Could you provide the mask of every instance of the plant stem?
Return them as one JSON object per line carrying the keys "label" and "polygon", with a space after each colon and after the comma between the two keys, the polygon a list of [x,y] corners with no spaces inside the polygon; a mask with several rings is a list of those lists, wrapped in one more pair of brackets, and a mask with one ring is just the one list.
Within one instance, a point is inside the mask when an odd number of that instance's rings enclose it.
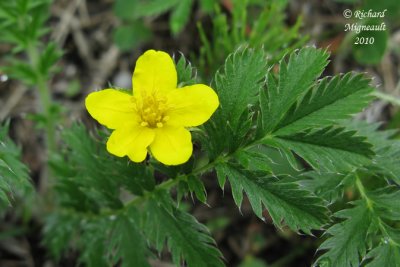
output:
{"label": "plant stem", "polygon": [[[47,160],[49,160],[53,154],[56,148],[55,129],[55,123],[54,118],[51,107],[52,106],[51,93],[46,81],[47,77],[39,71],[39,52],[36,43],[32,43],[28,46],[27,51],[30,63],[32,68],[35,72],[37,79],[37,87],[39,95],[39,99],[40,113],[45,119],[45,139],[47,154]],[[50,169],[46,168],[44,174],[40,180],[39,189],[43,194],[47,193],[51,187],[49,184],[49,170]]]}
{"label": "plant stem", "polygon": [[375,96],[394,105],[400,106],[400,99],[392,95],[377,91],[374,91],[373,94]]}
{"label": "plant stem", "polygon": [[55,131],[55,123],[53,119],[53,115],[51,109],[51,97],[49,88],[47,86],[46,82],[42,79],[40,79],[38,83],[39,95],[40,95],[41,103],[43,106],[43,114],[46,118],[47,119],[46,124],[46,136],[48,153],[48,157],[50,157],[53,152],[54,152],[56,148]]}
{"label": "plant stem", "polygon": [[369,197],[367,196],[365,188],[361,181],[360,177],[356,174],[356,186],[362,198],[366,201],[368,209],[372,211],[373,213],[373,203]]}

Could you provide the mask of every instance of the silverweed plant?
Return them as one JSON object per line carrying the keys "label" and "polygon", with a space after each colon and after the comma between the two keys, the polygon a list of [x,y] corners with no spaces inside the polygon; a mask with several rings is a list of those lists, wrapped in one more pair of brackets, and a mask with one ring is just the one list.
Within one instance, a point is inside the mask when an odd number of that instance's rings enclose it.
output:
{"label": "silverweed plant", "polygon": [[[61,123],[60,114],[54,116],[54,105],[47,82],[51,77],[52,67],[60,55],[54,44],[47,45],[41,42],[49,1],[39,0],[0,2],[0,24],[2,41],[17,45],[2,71],[18,80],[36,88],[41,100],[39,113],[34,122],[44,125],[49,156],[46,161],[51,179],[48,190],[32,197],[35,191],[30,181],[27,167],[22,163],[19,149],[8,136],[9,122],[0,127],[0,197],[1,217],[21,202],[24,207],[33,201],[46,207],[36,208],[22,215],[27,222],[32,216],[43,225],[43,243],[55,261],[62,261],[64,255],[76,251],[79,266],[115,266],[138,267],[154,266],[154,259],[167,257],[174,266],[212,267],[228,265],[208,227],[199,221],[182,203],[189,197],[208,205],[208,188],[204,181],[206,176],[221,189],[220,194],[233,199],[239,214],[244,200],[249,202],[255,217],[276,226],[276,231],[291,231],[300,235],[308,235],[320,241],[311,265],[324,267],[365,266],[400,266],[400,141],[392,138],[397,132],[393,130],[379,131],[380,125],[357,120],[352,117],[366,108],[373,99],[374,89],[366,75],[351,72],[330,77],[322,76],[331,56],[326,50],[306,46],[283,55],[258,46],[242,45],[230,54],[214,74],[210,84],[195,75],[196,71],[184,56],[176,57],[162,51],[148,50],[137,59],[132,78],[133,89],[109,88],[89,93],[81,103],[92,117],[102,125],[91,131],[82,123],[75,123],[56,132],[56,125]],[[277,167],[276,158],[277,153],[288,163],[289,172]]]}
{"label": "silverweed plant", "polygon": [[[92,93],[86,99],[86,105],[91,115],[101,123],[114,130],[110,137],[103,129],[92,135],[80,123],[62,133],[65,146],[63,157],[51,163],[58,178],[56,189],[60,207],[48,217],[45,232],[47,245],[57,257],[71,244],[81,251],[81,261],[90,266],[108,266],[120,263],[124,266],[150,266],[148,261],[166,248],[171,252],[173,262],[178,266],[224,266],[224,260],[207,228],[188,213],[178,207],[183,196],[190,195],[207,204],[207,193],[201,177],[208,173],[215,173],[220,189],[230,190],[239,211],[245,194],[256,216],[262,219],[268,215],[279,230],[285,226],[300,234],[317,235],[323,240],[314,264],[318,266],[395,266],[400,263],[398,222],[400,141],[389,139],[393,132],[380,132],[376,130],[379,126],[351,120],[351,116],[365,108],[372,99],[370,81],[361,74],[351,73],[318,79],[328,63],[329,54],[325,50],[305,47],[281,59],[277,74],[268,68],[263,50],[242,48],[230,55],[210,86],[194,85],[175,88],[177,84],[186,84],[193,72],[183,57],[174,65],[172,59],[164,52],[150,50],[139,58],[133,76],[133,91],[110,89]],[[275,172],[269,149],[278,150],[297,171],[297,175]],[[350,198],[342,193],[351,187],[355,195]],[[192,142],[202,148],[198,153],[192,153]],[[121,189],[129,196],[120,198]]]}

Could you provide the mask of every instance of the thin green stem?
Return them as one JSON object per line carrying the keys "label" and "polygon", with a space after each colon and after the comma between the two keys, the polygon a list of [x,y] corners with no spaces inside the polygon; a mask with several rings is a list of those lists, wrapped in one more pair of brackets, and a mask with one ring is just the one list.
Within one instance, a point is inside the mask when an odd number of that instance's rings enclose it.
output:
{"label": "thin green stem", "polygon": [[28,48],[28,54],[30,62],[33,69],[36,70],[37,81],[37,85],[39,95],[40,103],[40,111],[42,115],[46,118],[46,129],[45,127],[46,135],[46,142],[48,153],[48,157],[50,157],[51,153],[54,152],[56,146],[55,137],[55,124],[51,108],[52,105],[51,94],[46,81],[46,76],[41,73],[38,69],[39,61],[39,52],[37,48],[33,43]]}
{"label": "thin green stem", "polygon": [[373,94],[374,96],[395,105],[400,106],[400,98],[398,98],[389,94],[383,93],[384,92],[374,91]]}
{"label": "thin green stem", "polygon": [[[40,113],[45,119],[45,139],[47,154],[47,161],[51,158],[54,153],[56,148],[55,127],[54,114],[52,114],[52,104],[51,93],[49,88],[47,84],[47,75],[42,73],[39,69],[40,61],[40,55],[39,49],[36,42],[32,42],[27,48],[27,52],[32,69],[35,71],[37,82],[36,86],[38,90],[39,98],[39,103]],[[45,168],[41,179],[39,184],[39,188],[40,192],[50,198],[52,198],[51,193],[51,182],[50,178],[51,176],[49,168]],[[47,202],[51,208],[53,201],[47,201]]]}
{"label": "thin green stem", "polygon": [[360,177],[356,174],[356,186],[359,192],[361,197],[366,201],[368,209],[372,211],[373,211],[373,204],[372,200],[368,197],[364,186],[361,181]]}

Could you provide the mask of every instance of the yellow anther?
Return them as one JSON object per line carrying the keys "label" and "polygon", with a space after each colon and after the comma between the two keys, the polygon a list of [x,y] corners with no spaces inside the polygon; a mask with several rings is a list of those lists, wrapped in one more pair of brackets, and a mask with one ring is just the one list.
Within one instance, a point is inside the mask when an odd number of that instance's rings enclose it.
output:
{"label": "yellow anther", "polygon": [[170,118],[164,115],[169,106],[167,103],[168,102],[166,97],[160,96],[156,94],[152,94],[150,95],[146,95],[141,98],[131,101],[136,103],[136,109],[141,117],[141,121],[140,126],[146,126],[152,128],[158,127],[159,128],[163,127],[164,123]]}

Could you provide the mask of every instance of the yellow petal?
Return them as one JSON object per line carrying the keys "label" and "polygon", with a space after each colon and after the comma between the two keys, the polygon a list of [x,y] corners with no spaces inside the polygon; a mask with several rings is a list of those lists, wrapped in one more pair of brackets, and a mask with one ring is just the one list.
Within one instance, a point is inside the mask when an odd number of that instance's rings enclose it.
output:
{"label": "yellow petal", "polygon": [[168,124],[171,125],[178,125],[188,127],[201,125],[209,119],[215,111],[219,105],[219,100],[217,95],[212,88],[202,84],[195,84],[197,85],[188,86],[174,90],[168,93],[168,104],[170,107],[166,115],[169,117]]}
{"label": "yellow petal", "polygon": [[186,162],[190,157],[192,153],[193,148],[191,140],[191,135],[189,131],[182,127],[178,127],[164,126],[156,129],[156,135],[153,142],[150,146],[150,150],[152,154],[157,160],[166,165],[178,165]]}
{"label": "yellow petal", "polygon": [[132,105],[131,98],[132,96],[126,93],[113,89],[107,89],[100,91],[91,93],[86,97],[85,104],[89,114],[101,124],[111,129],[115,129],[125,124],[126,122],[138,120],[138,116],[134,110]]}
{"label": "yellow petal", "polygon": [[157,91],[165,92],[176,88],[177,84],[177,75],[174,62],[170,56],[166,52],[152,50],[148,50],[137,60],[135,68],[132,79],[133,89],[134,95],[142,95],[145,93],[149,93]]}
{"label": "yellow petal", "polygon": [[134,162],[139,162],[143,161],[146,157],[147,153],[147,147],[153,142],[155,135],[155,130],[135,124],[131,123],[125,125],[121,128],[114,130],[109,139],[107,143],[107,148],[108,152],[119,157],[122,157],[126,155]]}

